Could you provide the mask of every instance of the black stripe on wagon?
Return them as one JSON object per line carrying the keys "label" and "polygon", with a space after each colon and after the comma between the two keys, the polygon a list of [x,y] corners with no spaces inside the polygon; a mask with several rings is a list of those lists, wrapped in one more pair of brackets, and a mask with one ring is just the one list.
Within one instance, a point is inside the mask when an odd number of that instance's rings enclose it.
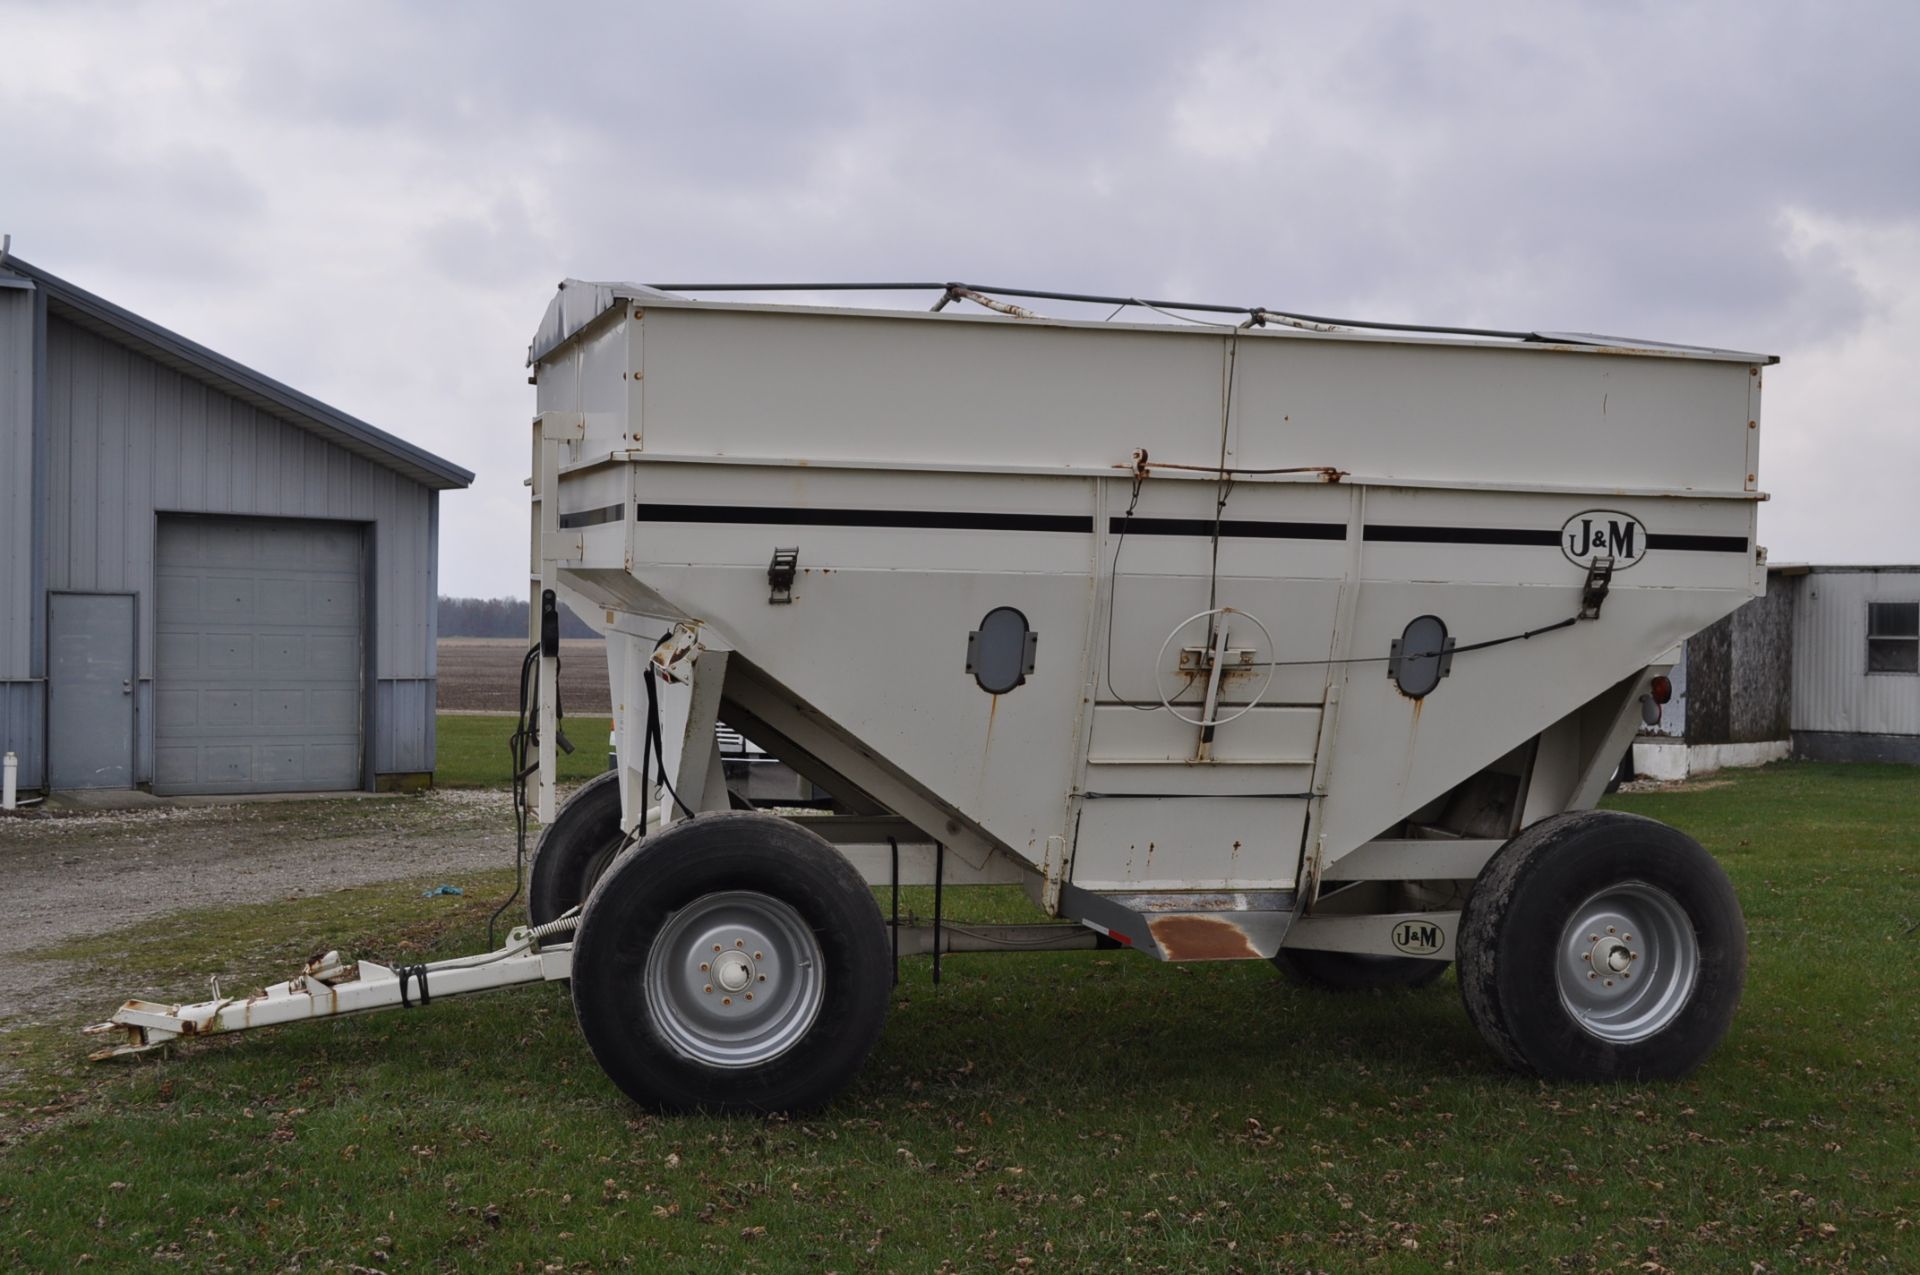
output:
{"label": "black stripe on wagon", "polygon": [[1535,529],[1451,527],[1437,526],[1393,526],[1379,525],[1365,527],[1364,539],[1371,542],[1434,543],[1540,546],[1558,546],[1561,541],[1559,531]]}
{"label": "black stripe on wagon", "polygon": [[690,523],[912,529],[991,530],[999,531],[1092,533],[1092,516],[931,510],[873,510],[794,507],[660,504],[638,504],[635,517],[641,522],[686,522]]}
{"label": "black stripe on wagon", "polygon": [[614,504],[593,509],[559,514],[558,524],[561,529],[577,529],[601,525],[625,520],[625,504]]}
{"label": "black stripe on wagon", "polygon": [[[1542,529],[1486,528],[1425,526],[1370,526],[1365,529],[1365,539],[1372,542],[1433,543],[1532,546],[1559,546],[1561,533]],[[1649,533],[1645,539],[1649,549],[1747,553],[1750,544],[1745,537],[1664,533]]]}
{"label": "black stripe on wagon", "polygon": [[[1279,521],[1223,520],[1218,524],[1221,537],[1276,539],[1343,540],[1348,533],[1344,523],[1285,522]],[[1124,517],[1115,515],[1110,521],[1110,534],[1187,536],[1212,538],[1216,522],[1209,518]]]}
{"label": "black stripe on wagon", "polygon": [[1647,538],[1648,549],[1688,550],[1712,552],[1731,552],[1746,553],[1750,547],[1746,537],[1664,533],[1660,534],[1648,533]]}

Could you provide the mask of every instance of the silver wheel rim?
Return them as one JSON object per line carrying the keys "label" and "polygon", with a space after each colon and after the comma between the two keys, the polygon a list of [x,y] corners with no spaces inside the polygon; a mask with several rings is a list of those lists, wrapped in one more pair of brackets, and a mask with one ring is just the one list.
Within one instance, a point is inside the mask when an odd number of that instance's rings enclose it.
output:
{"label": "silver wheel rim", "polygon": [[779,899],[758,892],[732,891],[703,895],[668,917],[651,947],[644,976],[645,1001],[651,1021],[674,1049],[692,1060],[715,1067],[748,1067],[771,1061],[796,1045],[810,1029],[824,1000],[823,958],[817,937],[795,909]]}
{"label": "silver wheel rim", "polygon": [[1563,930],[1556,957],[1556,977],[1562,1006],[1587,1033],[1613,1044],[1627,1044],[1646,1040],[1671,1025],[1687,1004],[1697,981],[1700,963],[1698,940],[1686,912],[1669,893],[1645,882],[1629,881],[1600,890],[1577,907]]}

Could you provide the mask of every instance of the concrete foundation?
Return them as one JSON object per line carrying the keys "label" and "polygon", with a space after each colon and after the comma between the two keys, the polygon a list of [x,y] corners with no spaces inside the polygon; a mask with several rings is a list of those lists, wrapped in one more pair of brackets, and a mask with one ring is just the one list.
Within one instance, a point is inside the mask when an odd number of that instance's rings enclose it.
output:
{"label": "concrete foundation", "polygon": [[1676,782],[1727,768],[1757,767],[1798,754],[1793,742],[1786,739],[1743,743],[1690,745],[1678,740],[1641,739],[1633,745],[1634,768],[1640,778],[1666,782]]}

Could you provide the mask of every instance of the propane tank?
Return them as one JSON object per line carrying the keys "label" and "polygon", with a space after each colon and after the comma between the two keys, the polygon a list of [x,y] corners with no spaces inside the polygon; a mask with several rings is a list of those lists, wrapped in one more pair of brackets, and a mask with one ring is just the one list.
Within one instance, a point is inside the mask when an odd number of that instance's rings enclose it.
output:
{"label": "propane tank", "polygon": [[4,756],[4,761],[0,763],[0,808],[9,811],[16,809],[17,803],[17,782],[18,760],[14,751],[7,751]]}

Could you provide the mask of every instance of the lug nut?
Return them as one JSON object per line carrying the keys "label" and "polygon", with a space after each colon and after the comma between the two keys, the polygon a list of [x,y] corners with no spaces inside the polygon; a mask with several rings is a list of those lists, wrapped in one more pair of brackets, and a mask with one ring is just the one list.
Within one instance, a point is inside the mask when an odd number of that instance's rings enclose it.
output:
{"label": "lug nut", "polygon": [[1608,987],[1612,987],[1614,984],[1614,980],[1610,979],[1606,979],[1603,986]]}
{"label": "lug nut", "polygon": [[708,972],[710,969],[710,964],[705,962],[700,964],[699,969],[702,972]]}
{"label": "lug nut", "polygon": [[730,1006],[732,1002],[731,997],[723,997],[722,1006]]}
{"label": "lug nut", "polygon": [[763,973],[757,976],[758,981],[762,981],[763,982],[767,980],[767,976]]}
{"label": "lug nut", "polygon": [[745,994],[745,999],[749,1001],[753,1000],[753,995],[750,991]]}
{"label": "lug nut", "polygon": [[713,990],[713,988],[710,984],[703,986],[703,992],[710,994]]}

